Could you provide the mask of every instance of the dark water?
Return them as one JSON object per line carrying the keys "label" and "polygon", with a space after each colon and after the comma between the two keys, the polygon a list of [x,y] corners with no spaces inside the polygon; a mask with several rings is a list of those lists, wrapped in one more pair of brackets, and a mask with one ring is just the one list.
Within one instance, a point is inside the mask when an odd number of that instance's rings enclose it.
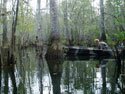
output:
{"label": "dark water", "polygon": [[113,59],[106,59],[100,60],[89,58],[91,59],[83,60],[67,60],[69,59],[61,60],[46,60],[38,57],[36,54],[35,50],[31,49],[27,49],[29,50],[24,50],[18,53],[17,56],[17,64],[14,66],[6,67],[2,67],[0,70],[0,94],[125,94],[124,91],[125,82],[121,75],[119,75],[119,69],[116,65],[116,61]]}

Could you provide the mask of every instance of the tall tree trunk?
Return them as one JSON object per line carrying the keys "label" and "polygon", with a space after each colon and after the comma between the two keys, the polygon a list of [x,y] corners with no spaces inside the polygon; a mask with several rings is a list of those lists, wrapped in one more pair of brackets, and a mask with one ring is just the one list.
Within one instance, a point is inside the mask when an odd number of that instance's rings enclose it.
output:
{"label": "tall tree trunk", "polygon": [[54,41],[55,40],[59,40],[60,36],[58,29],[58,19],[57,10],[57,6],[56,1],[58,0],[50,0],[50,17],[51,23],[50,21],[51,25],[51,33],[50,38],[51,42],[50,43]]}
{"label": "tall tree trunk", "polygon": [[8,63],[8,58],[9,60],[8,54],[9,48],[10,47],[6,46],[7,42],[7,0],[1,0],[2,5],[1,3],[2,7],[2,12],[1,10],[2,14],[3,26],[3,36],[2,45],[3,47],[1,49],[1,57],[0,57],[2,62],[2,66],[3,64],[7,65]]}
{"label": "tall tree trunk", "polygon": [[102,0],[100,0],[100,40],[106,41],[105,26],[104,23],[104,1]]}
{"label": "tall tree trunk", "polygon": [[56,0],[50,0],[50,13],[51,23],[50,21],[51,25],[51,33],[49,39],[49,46],[47,50],[46,58],[62,58],[62,54],[63,56],[62,51],[62,46],[60,42],[61,42],[60,39],[60,34],[58,28],[58,20],[57,9]]}
{"label": "tall tree trunk", "polygon": [[123,5],[121,7],[122,18],[123,22],[122,20],[122,26],[124,32],[125,30],[125,23],[124,25],[125,19],[125,0],[123,1]]}
{"label": "tall tree trunk", "polygon": [[2,42],[3,48],[7,42],[7,13],[6,15],[7,9],[6,8],[7,0],[3,0],[3,17],[2,15],[3,23],[3,40]]}
{"label": "tall tree trunk", "polygon": [[42,31],[41,18],[42,20],[41,15],[41,0],[37,0],[37,14],[36,15],[37,19],[36,17],[37,23],[37,33],[38,39],[41,39],[42,37]]}
{"label": "tall tree trunk", "polygon": [[65,2],[64,15],[64,30],[66,34],[66,39],[68,40],[66,40],[68,43],[69,44],[71,39],[70,36],[68,28],[68,18],[67,20],[68,16],[67,11],[68,13],[67,8],[67,0]]}
{"label": "tall tree trunk", "polygon": [[17,23],[18,12],[19,4],[19,0],[17,0],[16,11],[14,12],[13,19],[12,28],[12,32],[11,45],[11,53],[12,51],[12,54],[15,49],[16,35],[15,37]]}

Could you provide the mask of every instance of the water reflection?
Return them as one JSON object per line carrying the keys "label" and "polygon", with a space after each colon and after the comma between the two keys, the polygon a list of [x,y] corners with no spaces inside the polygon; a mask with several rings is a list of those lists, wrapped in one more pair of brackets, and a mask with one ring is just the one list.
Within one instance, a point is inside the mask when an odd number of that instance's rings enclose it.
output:
{"label": "water reflection", "polygon": [[[115,60],[104,59],[100,60],[92,60],[74,61],[68,61],[65,63],[63,64],[66,64],[65,67],[66,68],[63,76],[65,76],[62,78],[66,78],[64,80],[67,90],[67,92],[72,93],[87,94],[107,94],[111,93],[112,94],[117,93],[118,94],[122,94],[120,88],[118,86],[117,82],[113,80],[117,79],[116,78],[116,76],[118,80],[120,78],[117,75],[121,74],[118,71],[116,74],[116,70],[117,72],[119,68],[116,69],[116,65],[117,67]],[[116,88],[114,90],[112,87],[113,86]],[[114,84],[116,84],[115,85],[111,85]],[[117,84],[117,87],[116,85]],[[113,93],[112,92],[113,90]]]}
{"label": "water reflection", "polygon": [[53,90],[53,94],[61,94],[61,87],[60,89],[61,82],[62,68],[63,60],[47,60],[47,62],[49,69],[50,75],[52,80]]}
{"label": "water reflection", "polygon": [[[3,73],[4,83],[3,81],[4,87],[4,94],[8,94],[10,89],[9,85],[10,80],[11,81],[12,86],[13,88],[13,92],[12,90],[13,94],[17,94],[17,89],[15,76],[14,71],[15,73],[14,65],[11,66],[7,67],[3,67]],[[9,81],[9,77],[10,79]]]}
{"label": "water reflection", "polygon": [[39,58],[37,59],[38,61],[38,73],[39,85],[40,94],[43,94],[43,84],[42,80],[43,78],[42,79],[43,75],[42,77],[43,73],[42,74],[44,65],[43,59]]}
{"label": "water reflection", "polygon": [[125,82],[123,74],[124,67],[123,66],[123,61],[122,61],[121,66],[120,68],[117,64],[117,60],[113,59],[94,59],[90,57],[88,58],[83,59],[83,58],[79,60],[79,58],[73,59],[67,58],[69,59],[63,60],[46,60],[37,56],[35,50],[29,49],[25,50],[22,50],[22,52],[19,52],[17,56],[17,62],[15,66],[5,67],[1,67],[0,65],[0,94],[124,94]]}
{"label": "water reflection", "polygon": [[[26,92],[27,90],[26,90],[26,69],[25,69],[25,63],[26,63],[26,61],[29,62],[29,57],[28,56],[27,50],[21,50],[21,51],[19,51],[19,57],[18,57],[18,62],[17,62],[18,64],[17,64],[17,69],[19,70],[17,72],[19,76],[18,75],[19,85],[18,85],[18,94],[27,94],[27,92]],[[27,58],[27,60],[25,58]],[[25,60],[26,60],[26,61]]]}
{"label": "water reflection", "polygon": [[93,64],[95,63],[90,63],[92,62],[86,60],[84,61],[80,61],[76,60],[78,61],[68,61],[64,63],[65,69],[62,71],[64,71],[63,73],[63,77],[64,79],[63,80],[64,86],[66,90],[65,92],[69,93],[67,94],[71,93],[72,94],[72,93],[77,94],[92,94],[93,92],[94,80],[95,72],[94,74],[94,69]]}
{"label": "water reflection", "polygon": [[1,62],[1,57],[0,59],[0,94],[1,94],[1,85],[2,77],[2,73]]}
{"label": "water reflection", "polygon": [[102,82],[102,90],[101,94],[106,94],[106,89],[108,92],[106,84],[106,63],[109,61],[104,59],[99,62],[100,64],[101,70]]}

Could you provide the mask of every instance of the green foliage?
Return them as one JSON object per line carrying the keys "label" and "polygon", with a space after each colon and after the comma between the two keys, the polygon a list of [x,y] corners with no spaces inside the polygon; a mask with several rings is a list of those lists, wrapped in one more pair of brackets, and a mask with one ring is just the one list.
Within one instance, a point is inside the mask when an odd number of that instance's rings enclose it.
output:
{"label": "green foliage", "polygon": [[125,32],[120,32],[116,34],[114,34],[115,41],[117,42],[121,42],[125,40]]}
{"label": "green foliage", "polygon": [[22,1],[20,5],[20,9],[18,17],[18,22],[17,31],[22,32],[31,32],[34,30],[35,22],[34,24],[35,19],[34,21],[33,9],[32,11],[31,7],[28,6]]}
{"label": "green foliage", "polygon": [[[100,16],[97,10],[92,6],[92,1],[94,0],[87,1],[89,0],[61,0],[61,1],[58,5],[58,16],[59,20],[58,25],[61,37],[62,37],[64,45],[67,41],[67,34],[69,34],[69,38],[72,40],[74,45],[79,45],[77,44],[84,45],[93,44],[93,40],[96,38],[99,38],[100,34],[99,25],[99,18]],[[106,0],[105,7],[105,24],[106,32],[108,39],[107,41],[110,43],[114,45],[116,42],[123,41],[125,36],[124,35],[124,28],[125,14],[123,13],[124,9],[124,1],[122,0]],[[29,35],[33,37],[34,35],[35,37],[36,33],[37,28],[34,26],[38,23],[35,23],[35,16],[34,16],[32,8],[28,5],[30,3],[24,1],[20,1],[19,10],[18,21],[17,26],[17,30],[16,35],[22,37]],[[41,14],[42,18],[41,23],[43,32],[42,34],[48,38],[45,39],[48,39],[50,32],[50,14],[46,11]],[[12,15],[11,14],[7,16],[8,26],[8,31],[11,31],[12,21]],[[67,26],[68,30],[66,32],[65,28],[65,25],[64,16],[66,13],[67,11]],[[0,19],[0,25],[2,25],[2,16]],[[1,27],[0,32],[2,32],[2,28]],[[115,40],[115,41],[113,40],[114,38]]]}
{"label": "green foliage", "polygon": [[107,35],[107,40],[109,41],[107,41],[110,46],[113,47],[116,45],[118,45],[124,41],[125,41],[125,32],[118,31],[120,32],[112,34],[111,35]]}
{"label": "green foliage", "polygon": [[106,3],[105,8],[106,6],[105,10],[106,16],[105,14],[106,20],[105,20],[107,32],[108,38],[108,43],[112,46],[116,45],[124,41],[125,40],[124,23],[125,19],[124,16],[125,16],[123,12],[124,11],[123,7],[125,2],[122,0],[107,0]]}
{"label": "green foliage", "polygon": [[[69,14],[67,15],[68,23],[67,21],[68,27],[68,31],[70,35],[70,39],[73,40],[73,44],[76,45],[80,44],[81,45],[86,45],[86,41],[87,41],[89,37],[89,40],[93,41],[94,38],[98,36],[98,33],[95,32],[99,32],[99,28],[97,22],[98,24],[98,15],[97,17],[96,13],[91,4],[93,4],[90,1],[86,0],[67,0],[62,2],[62,6],[60,8],[62,9],[62,13],[65,14],[64,12],[66,12]],[[65,7],[68,6],[67,8]],[[65,31],[64,33],[66,33]]]}
{"label": "green foliage", "polygon": [[24,18],[23,20],[21,16],[19,16],[19,18],[17,30],[20,32],[33,32],[35,26],[34,19],[34,18],[29,15],[30,16],[24,16]]}

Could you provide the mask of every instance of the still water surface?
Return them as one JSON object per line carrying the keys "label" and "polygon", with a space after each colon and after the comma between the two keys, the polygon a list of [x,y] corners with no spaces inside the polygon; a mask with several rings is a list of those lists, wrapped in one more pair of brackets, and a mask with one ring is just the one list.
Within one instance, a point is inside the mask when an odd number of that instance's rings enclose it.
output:
{"label": "still water surface", "polygon": [[71,60],[67,59],[63,60],[47,60],[43,58],[43,59],[38,57],[35,50],[31,49],[27,49],[29,50],[24,50],[18,53],[17,56],[17,62],[15,66],[13,66],[1,68],[0,73],[0,94],[122,94],[122,89],[124,84],[123,83],[119,75],[119,72],[117,66],[116,68],[116,63],[114,59],[107,59],[99,60],[91,58],[90,59],[82,60]]}

